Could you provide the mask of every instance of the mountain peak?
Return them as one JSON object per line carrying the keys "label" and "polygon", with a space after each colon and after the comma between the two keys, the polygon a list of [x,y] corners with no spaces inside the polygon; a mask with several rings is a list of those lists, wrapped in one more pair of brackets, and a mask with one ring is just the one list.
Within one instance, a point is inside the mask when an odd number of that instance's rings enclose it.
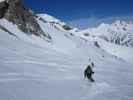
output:
{"label": "mountain peak", "polygon": [[113,22],[112,25],[119,26],[123,26],[131,24],[133,24],[133,22],[131,21],[119,20],[117,20]]}
{"label": "mountain peak", "polygon": [[48,22],[61,23],[65,25],[65,23],[54,17],[47,14],[38,14],[38,16],[44,19]]}
{"label": "mountain peak", "polygon": [[118,20],[114,22],[111,24],[117,26],[122,26],[127,24],[127,22],[123,20]]}

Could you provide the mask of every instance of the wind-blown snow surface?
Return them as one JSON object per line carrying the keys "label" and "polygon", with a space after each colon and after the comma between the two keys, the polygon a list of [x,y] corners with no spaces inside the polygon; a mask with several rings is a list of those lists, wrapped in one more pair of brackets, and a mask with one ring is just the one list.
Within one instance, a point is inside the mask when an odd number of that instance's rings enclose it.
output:
{"label": "wind-blown snow surface", "polygon": [[[52,43],[46,43],[46,41],[38,41],[39,37],[27,36],[26,35],[21,38],[21,34],[16,37],[12,36],[0,29],[0,100],[132,100],[133,98],[133,77],[132,79],[133,73],[133,69],[132,65],[128,63],[121,59],[115,57],[107,53],[103,50],[94,46],[92,42],[88,41],[88,42],[78,37],[74,36],[70,36],[69,33],[59,31],[53,27],[48,23],[44,23],[40,21],[39,22],[42,27],[44,31],[51,35],[53,40]],[[94,72],[95,70],[94,80],[95,78],[95,83],[91,83],[83,78],[83,72],[86,66],[89,62],[89,57],[94,61],[95,65]],[[39,45],[40,43],[43,44],[45,45]],[[27,37],[30,41],[27,41]],[[12,31],[12,29],[9,30]]]}
{"label": "wind-blown snow surface", "polygon": [[103,49],[109,53],[116,56],[117,57],[118,57],[130,63],[133,63],[133,54],[132,56],[133,48],[131,47],[129,47],[117,45],[110,43],[107,42],[101,39],[99,39],[97,40],[102,49]]}

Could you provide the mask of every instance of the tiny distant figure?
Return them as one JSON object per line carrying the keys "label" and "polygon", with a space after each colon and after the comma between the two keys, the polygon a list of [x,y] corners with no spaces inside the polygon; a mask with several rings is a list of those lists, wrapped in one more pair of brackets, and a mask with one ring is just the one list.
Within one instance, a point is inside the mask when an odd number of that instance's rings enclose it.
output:
{"label": "tiny distant figure", "polygon": [[99,48],[100,48],[100,46],[98,42],[96,41],[95,40],[94,45]]}
{"label": "tiny distant figure", "polygon": [[84,76],[86,79],[86,77],[92,82],[94,82],[94,79],[92,78],[92,74],[94,74],[94,72],[91,67],[92,66],[88,65],[84,72]]}

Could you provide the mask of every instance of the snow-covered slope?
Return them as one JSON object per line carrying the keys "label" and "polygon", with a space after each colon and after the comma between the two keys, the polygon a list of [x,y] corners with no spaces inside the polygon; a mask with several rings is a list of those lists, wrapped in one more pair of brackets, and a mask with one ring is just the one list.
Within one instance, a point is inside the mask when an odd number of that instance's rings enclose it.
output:
{"label": "snow-covered slope", "polygon": [[[58,99],[65,100],[89,100],[87,99],[96,100],[123,100],[121,99],[128,100],[133,100],[132,91],[132,87],[133,78],[132,80],[133,71],[133,67],[129,64],[122,60],[113,56],[98,48],[93,45],[93,42],[87,42],[77,37],[73,36],[69,36],[63,35],[67,33],[58,31],[52,27],[47,24],[40,22],[39,23],[44,26],[45,31],[50,32],[53,37],[53,44],[45,45],[50,42],[41,42],[46,44],[43,46],[39,46],[40,42],[34,44],[31,42],[23,41],[27,39],[25,38],[21,39],[17,37],[13,36],[6,32],[0,29],[0,71],[0,100],[7,100],[11,99],[16,100],[60,100]],[[89,58],[91,58],[93,62],[94,60],[95,66],[94,70],[95,72],[94,78],[96,82],[95,83],[91,83],[83,78],[83,72],[86,66],[89,62]],[[61,46],[61,44],[66,46],[67,48],[71,49],[70,51]],[[36,40],[28,36],[32,40],[37,42]],[[57,49],[53,49],[54,46]],[[68,53],[63,53],[66,52]]]}
{"label": "snow-covered slope", "polygon": [[[133,80],[132,77],[133,73],[133,69],[132,65],[128,63],[123,60],[111,55],[107,53],[103,50],[94,46],[94,41],[87,41],[77,36],[73,36],[68,32],[64,32],[57,29],[50,24],[52,23],[45,23],[41,20],[38,20],[39,25],[41,26],[42,30],[49,34],[52,38],[51,42],[46,41],[45,39],[41,39],[40,37],[32,35],[27,35],[21,31],[16,27],[9,22],[5,20],[7,29],[15,35],[10,35],[9,32],[2,29],[0,29],[0,60],[0,99],[5,100],[13,99],[16,100],[20,99],[21,100],[44,100],[42,99],[51,100],[60,100],[58,99],[64,100],[68,99],[69,100],[89,100],[87,99],[96,100],[113,100],[115,99],[120,100],[125,99],[123,100],[133,99],[132,92],[132,84]],[[94,78],[96,81],[95,83],[91,83],[83,78],[83,72],[86,66],[89,62],[90,57],[95,64],[95,73]]]}
{"label": "snow-covered slope", "polygon": [[101,39],[96,39],[96,40],[102,49],[103,49],[107,52],[111,54],[124,60],[128,62],[133,64],[133,59],[132,61],[133,57],[133,53],[132,55],[133,49],[132,47],[129,47],[118,45],[111,43],[105,41]]}
{"label": "snow-covered slope", "polygon": [[51,25],[55,27],[57,29],[61,31],[70,32],[77,30],[79,29],[75,28],[74,28],[70,26],[58,19],[53,17],[54,16],[51,16],[47,14],[38,14],[38,19],[41,20],[46,23],[51,23]]}
{"label": "snow-covered slope", "polygon": [[[0,100],[132,100],[133,88],[133,69],[132,64],[127,62],[120,58],[112,55],[113,54],[104,50],[105,42],[100,42],[100,47],[97,46],[95,41],[101,41],[96,38],[90,36],[87,40],[79,35],[73,35],[79,32],[74,31],[77,29],[71,29],[64,23],[46,14],[35,15],[28,11],[24,11],[24,13],[16,12],[20,15],[24,15],[24,21],[22,16],[16,17],[14,13],[7,13],[10,15],[14,16],[11,22],[3,13],[4,17],[0,19]],[[94,68],[95,73],[94,75],[95,83],[92,83],[84,79],[83,74],[84,70],[87,65],[91,63],[90,60],[94,62],[95,67]],[[32,20],[28,19],[26,13],[28,13]],[[25,24],[29,26],[24,26],[25,20],[29,20]],[[28,30],[28,33],[24,32]],[[10,6],[12,7],[12,3]],[[24,30],[22,28],[23,26]]]}
{"label": "snow-covered slope", "polygon": [[128,62],[132,63],[133,56],[132,53],[133,47],[132,49],[133,45],[133,22],[131,21],[115,21],[114,23],[110,24],[106,24],[104,23],[99,26],[95,28],[89,28],[85,30],[79,32],[75,32],[76,35],[81,37],[85,39],[90,41],[94,41],[96,46],[100,47],[100,48],[105,50],[107,52],[115,56],[123,59]]}

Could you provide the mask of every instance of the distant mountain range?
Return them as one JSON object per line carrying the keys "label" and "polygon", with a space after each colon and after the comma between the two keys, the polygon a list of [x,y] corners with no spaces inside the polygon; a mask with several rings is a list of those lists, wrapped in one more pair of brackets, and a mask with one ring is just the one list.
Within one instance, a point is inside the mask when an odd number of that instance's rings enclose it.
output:
{"label": "distant mountain range", "polygon": [[82,34],[86,39],[88,36],[97,37],[103,39],[106,41],[120,45],[124,45],[129,47],[133,47],[133,22],[131,21],[126,21],[119,20],[115,21],[115,22],[111,24],[107,24],[103,23],[97,27],[95,28],[89,28],[85,30],[84,30],[80,32],[84,34]]}

